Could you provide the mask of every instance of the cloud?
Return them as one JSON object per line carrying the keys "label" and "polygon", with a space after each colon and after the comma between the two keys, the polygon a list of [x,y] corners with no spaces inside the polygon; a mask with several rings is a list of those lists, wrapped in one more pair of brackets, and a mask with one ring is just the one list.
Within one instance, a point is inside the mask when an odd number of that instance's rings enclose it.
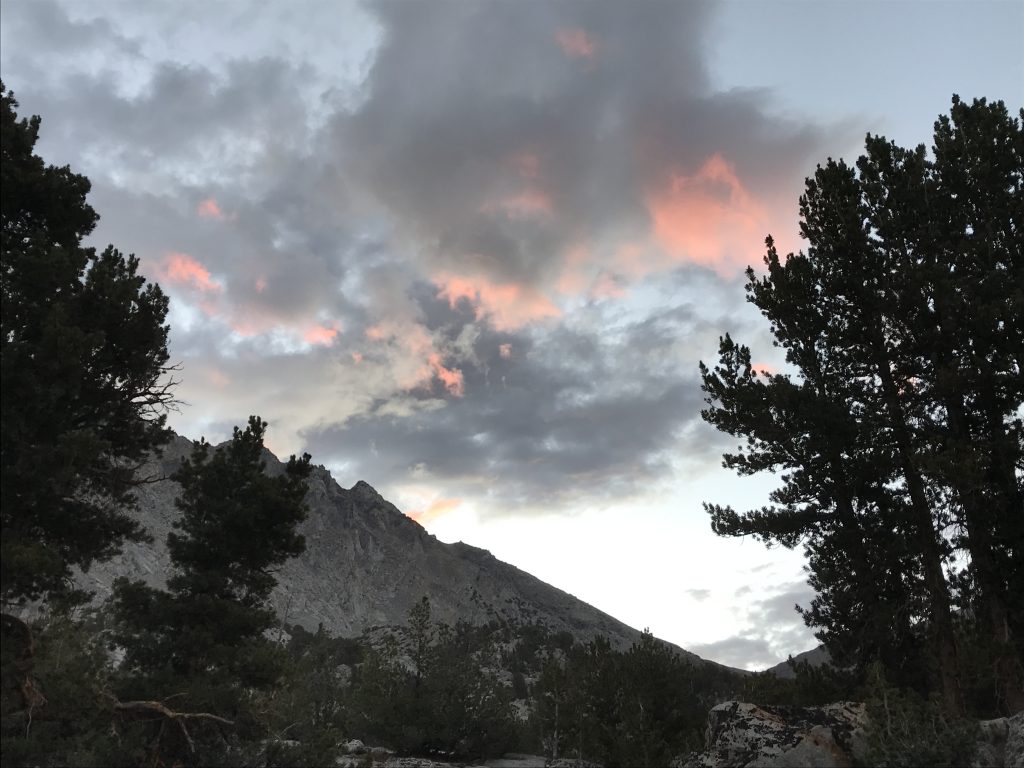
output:
{"label": "cloud", "polygon": [[[26,108],[44,115],[42,152],[89,175],[101,221],[94,236],[139,255],[145,272],[172,293],[172,356],[183,363],[182,397],[195,404],[173,422],[188,433],[228,426],[255,411],[277,420],[279,443],[383,488],[398,488],[418,465],[427,465],[441,498],[462,498],[464,510],[553,512],[578,501],[636,497],[667,481],[682,457],[696,466],[716,465],[722,442],[700,428],[696,359],[713,354],[720,332],[751,327],[739,284],[740,267],[759,260],[762,236],[780,220],[778,198],[793,210],[801,175],[820,151],[826,130],[770,116],[765,92],[712,93],[703,51],[713,4],[566,3],[304,6],[308,24],[273,6],[242,17],[223,6],[193,5],[186,13],[159,6],[4,5],[3,63]],[[52,29],[80,40],[76,56],[56,55],[44,74],[10,51],[47,48]],[[193,14],[202,24],[180,25],[177,14]]]}
{"label": "cloud", "polygon": [[438,295],[446,299],[453,308],[461,301],[465,301],[472,307],[476,320],[487,319],[497,331],[512,330],[537,321],[558,317],[563,313],[552,301],[529,286],[523,286],[512,283],[496,284],[484,278],[471,278],[449,275],[436,278],[435,282],[439,287]]}
{"label": "cloud", "polygon": [[754,199],[737,176],[734,168],[721,154],[715,153],[691,176],[677,171],[669,173],[647,196],[647,206],[652,219],[655,238],[674,259],[699,263],[729,274],[748,265],[747,248],[771,227],[764,205]]}
{"label": "cloud", "polygon": [[573,58],[593,59],[597,52],[597,44],[585,30],[577,28],[563,28],[556,31],[556,40],[566,56]]}
{"label": "cloud", "polygon": [[[700,394],[693,369],[679,368],[673,350],[703,325],[689,311],[675,307],[618,326],[614,333],[595,334],[594,328],[607,327],[612,307],[592,306],[586,319],[547,328],[500,331],[477,321],[470,308],[436,302],[422,319],[447,329],[439,338],[407,333],[401,336],[374,331],[379,341],[420,344],[447,351],[445,367],[460,371],[459,391],[441,407],[423,407],[398,420],[385,401],[341,423],[321,423],[302,432],[305,443],[320,460],[379,486],[399,485],[416,472],[428,471],[434,486],[445,495],[474,501],[474,509],[481,515],[548,512],[570,499],[597,501],[640,496],[656,489],[680,454],[717,460],[720,445],[692,432],[699,423]],[[436,396],[445,390],[427,385],[439,372],[417,368],[406,383],[409,393]],[[364,449],[371,442],[377,449],[371,454]]]}
{"label": "cloud", "polygon": [[689,650],[704,658],[713,660],[726,665],[742,669],[759,670],[772,666],[780,661],[767,640],[757,635],[751,636],[738,635],[710,643],[690,645]]}
{"label": "cloud", "polygon": [[215,219],[213,220],[223,221],[227,218],[215,199],[211,197],[200,201],[197,207],[197,215],[202,218]]}
{"label": "cloud", "polygon": [[[818,642],[795,609],[795,605],[809,606],[815,594],[806,582],[798,581],[780,586],[764,597],[754,600],[738,611],[741,625],[745,627],[736,635],[712,642],[692,646],[690,650],[704,657],[732,666],[754,670],[764,669],[785,660],[787,656],[816,646]],[[749,588],[743,587],[737,591],[736,596],[751,594]]]}
{"label": "cloud", "polygon": [[303,333],[303,339],[307,342],[311,344],[329,345],[333,343],[340,331],[339,327],[333,326],[314,325],[308,329]]}
{"label": "cloud", "polygon": [[222,292],[223,288],[221,284],[212,279],[210,272],[199,261],[187,254],[171,251],[166,253],[161,268],[161,277],[166,283],[193,289],[201,293],[218,294]]}
{"label": "cloud", "polygon": [[[760,244],[767,232],[796,226],[778,227],[782,208],[791,220],[803,171],[818,154],[825,132],[773,118],[764,111],[764,93],[711,94],[699,50],[711,7],[701,3],[651,5],[640,9],[609,3],[564,3],[513,9],[503,4],[469,8],[454,3],[398,12],[386,5],[373,8],[386,34],[366,81],[366,100],[359,110],[337,116],[330,127],[337,152],[398,228],[421,246],[418,257],[428,274],[439,279],[470,279],[479,286],[513,286],[541,307],[567,288],[616,295],[624,280],[669,270],[681,261],[708,266],[728,275],[760,260]],[[614,280],[624,248],[648,255]],[[493,322],[514,322],[494,311]],[[582,69],[573,60],[586,59],[592,65]]]}
{"label": "cloud", "polygon": [[693,599],[699,602],[703,602],[709,598],[711,594],[711,591],[707,589],[691,589],[685,590],[685,594],[689,595]]}

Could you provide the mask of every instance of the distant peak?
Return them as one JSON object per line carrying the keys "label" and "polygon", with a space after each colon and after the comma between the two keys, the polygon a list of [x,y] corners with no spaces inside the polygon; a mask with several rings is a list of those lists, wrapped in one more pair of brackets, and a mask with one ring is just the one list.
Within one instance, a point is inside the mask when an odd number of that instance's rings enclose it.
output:
{"label": "distant peak", "polygon": [[349,490],[352,492],[356,492],[365,495],[381,496],[369,483],[362,480],[360,480]]}

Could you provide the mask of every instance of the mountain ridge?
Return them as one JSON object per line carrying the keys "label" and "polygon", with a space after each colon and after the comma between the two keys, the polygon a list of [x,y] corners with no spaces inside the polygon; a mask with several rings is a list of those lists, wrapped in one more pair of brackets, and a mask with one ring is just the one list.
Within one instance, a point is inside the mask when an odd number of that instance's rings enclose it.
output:
{"label": "mountain ridge", "polygon": [[[361,479],[345,490],[324,466],[316,466],[309,477],[306,499],[310,514],[299,529],[306,539],[306,552],[281,566],[271,602],[281,621],[315,631],[320,625],[336,636],[357,636],[376,627],[404,624],[410,608],[425,595],[430,599],[433,619],[451,624],[461,620],[477,625],[492,621],[542,625],[553,632],[566,631],[583,642],[603,634],[615,648],[626,650],[642,633],[606,613],[469,543],[442,543]],[[165,540],[179,514],[174,503],[179,487],[170,477],[196,443],[178,434],[140,470],[150,480],[138,488],[139,520],[153,539],[153,543],[128,543],[121,554],[78,576],[79,586],[95,592],[100,599],[109,595],[115,578],[122,576],[162,588],[171,566]],[[265,449],[266,472],[282,473],[284,464]],[[717,665],[677,646],[669,643],[687,657]]]}

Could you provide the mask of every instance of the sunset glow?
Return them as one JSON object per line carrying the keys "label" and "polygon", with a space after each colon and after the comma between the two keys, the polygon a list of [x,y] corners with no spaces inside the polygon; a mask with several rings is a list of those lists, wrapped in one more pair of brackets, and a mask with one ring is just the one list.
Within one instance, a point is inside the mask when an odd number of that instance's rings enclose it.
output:
{"label": "sunset glow", "polygon": [[710,267],[726,276],[747,266],[752,245],[763,239],[770,226],[764,206],[750,195],[730,163],[720,154],[715,153],[692,175],[672,172],[649,192],[646,200],[655,239],[671,257],[680,262],[690,262]]}
{"label": "sunset glow", "polygon": [[213,279],[210,272],[196,259],[185,253],[171,251],[166,253],[161,266],[162,277],[167,283],[185,287],[207,294],[220,294],[223,290],[222,285]]}
{"label": "sunset glow", "polygon": [[308,329],[303,334],[303,340],[310,344],[321,345],[329,345],[334,342],[339,333],[339,328],[335,326],[329,326],[315,325]]}
{"label": "sunset glow", "polygon": [[226,219],[225,215],[217,202],[214,198],[208,198],[201,201],[197,207],[197,214],[202,218],[212,219],[222,221]]}
{"label": "sunset glow", "polygon": [[562,311],[548,298],[537,290],[526,286],[510,283],[496,283],[482,277],[444,276],[434,280],[439,289],[438,295],[447,300],[453,309],[462,301],[466,301],[473,309],[477,319],[488,319],[496,330],[514,330],[532,322],[559,317]]}

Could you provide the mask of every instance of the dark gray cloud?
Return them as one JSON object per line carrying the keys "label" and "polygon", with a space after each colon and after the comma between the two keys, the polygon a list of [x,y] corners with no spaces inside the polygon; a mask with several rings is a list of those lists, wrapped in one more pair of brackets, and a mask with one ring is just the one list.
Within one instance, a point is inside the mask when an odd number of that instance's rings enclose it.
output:
{"label": "dark gray cloud", "polygon": [[[716,464],[724,442],[700,424],[696,359],[713,357],[719,333],[753,328],[735,270],[708,271],[665,249],[652,224],[652,196],[700,184],[700,196],[684,199],[712,219],[731,205],[753,216],[796,180],[819,150],[825,132],[767,116],[764,92],[711,93],[703,60],[712,4],[502,3],[385,4],[368,6],[362,54],[343,59],[328,41],[340,17],[318,5],[306,9],[317,23],[304,30],[277,7],[255,15],[189,6],[207,25],[186,35],[173,7],[80,6],[47,2],[4,4],[4,76],[29,111],[44,115],[42,153],[90,174],[101,222],[94,239],[139,254],[145,271],[172,295],[172,355],[184,364],[181,398],[193,404],[176,422],[186,430],[215,432],[258,411],[285,432],[281,450],[311,449],[317,459],[385,487],[425,476],[446,494],[495,501],[490,508],[545,508],[577,498],[623,498],[664,483],[682,456],[702,467]],[[762,232],[756,231],[740,260],[756,262]],[[698,178],[703,164],[718,154],[728,162]],[[72,57],[52,41],[74,39]],[[312,35],[323,42],[316,51],[300,47]]]}
{"label": "dark gray cloud", "polygon": [[[785,190],[794,209],[796,181],[821,150],[823,131],[766,115],[766,92],[708,93],[703,46],[712,9],[707,3],[658,3],[639,6],[588,2],[541,4],[445,2],[427,5],[385,4],[372,6],[384,27],[384,41],[367,79],[368,99],[357,112],[341,114],[333,124],[336,145],[349,167],[410,233],[422,240],[426,268],[549,288],[563,276],[572,247],[587,246],[591,266],[616,263],[604,249],[648,238],[651,224],[648,198],[672,183],[673,174],[696,174],[710,156],[724,155],[754,197],[769,198]],[[708,180],[715,196],[728,194],[719,178]],[[760,249],[757,239],[749,244],[752,255]]]}
{"label": "dark gray cloud", "polygon": [[667,452],[676,448],[680,436],[698,417],[699,390],[694,373],[672,358],[671,347],[698,323],[692,308],[676,307],[603,333],[560,325],[543,333],[499,332],[470,323],[471,315],[432,301],[424,317],[446,329],[451,345],[471,331],[469,342],[455,355],[464,376],[465,396],[449,400],[444,408],[424,409],[407,418],[395,419],[385,403],[342,424],[309,429],[303,435],[312,452],[327,464],[344,465],[348,475],[382,483],[404,478],[428,476],[450,495],[493,495],[511,508],[539,508],[565,497],[632,495],[662,480],[668,471]]}

